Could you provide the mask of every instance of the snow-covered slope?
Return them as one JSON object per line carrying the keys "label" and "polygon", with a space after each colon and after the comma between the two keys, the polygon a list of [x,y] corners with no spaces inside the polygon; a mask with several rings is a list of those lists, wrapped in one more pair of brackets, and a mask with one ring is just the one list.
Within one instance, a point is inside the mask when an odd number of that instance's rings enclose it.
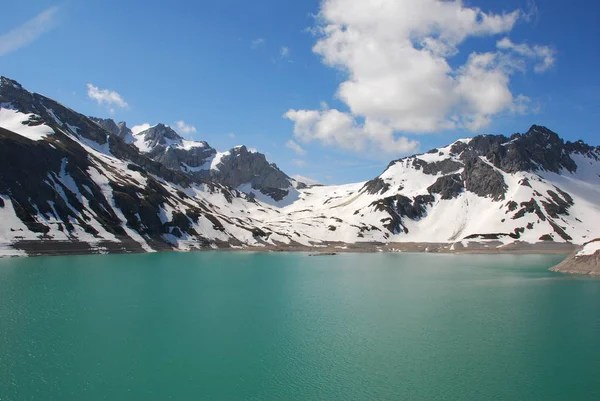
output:
{"label": "snow-covered slope", "polygon": [[[470,140],[460,140],[444,148],[395,161],[378,177],[366,183],[329,187],[310,188],[301,192],[300,200],[282,210],[282,214],[269,223],[275,227],[282,228],[296,223],[297,230],[316,240],[326,241],[435,242],[459,242],[465,240],[498,240],[506,243],[518,240],[532,243],[546,241],[582,243],[599,235],[600,207],[600,150],[581,143],[564,143],[552,132],[542,127],[533,126],[527,134],[511,138],[483,136]],[[520,165],[531,165],[532,171],[519,171]],[[544,151],[540,153],[538,146],[544,146]]]}
{"label": "snow-covered slope", "polygon": [[[157,124],[133,135],[132,143],[143,153],[171,169],[181,171],[195,181],[213,181],[245,192],[256,198],[275,206],[287,205],[297,199],[297,187],[302,185],[286,175],[274,164],[268,162],[263,154],[250,150],[244,146],[237,146],[225,152],[219,152],[204,141],[194,141],[186,140],[179,135],[169,126],[162,124]],[[108,126],[114,131],[114,122]]]}
{"label": "snow-covered slope", "polygon": [[204,142],[188,142],[167,126],[159,124],[133,136],[124,123],[90,119],[46,97],[26,91],[16,82],[0,77],[0,248],[4,254],[107,251],[112,252],[255,246],[318,246],[328,243],[367,243],[418,242],[455,244],[470,241],[491,241],[495,244],[523,241],[533,243],[545,241],[583,243],[600,236],[600,149],[580,142],[565,142],[547,128],[534,126],[524,135],[484,136],[461,140],[443,148],[393,161],[381,175],[367,182],[336,186],[306,186],[289,178],[260,154],[239,146],[221,154]]}
{"label": "snow-covered slope", "polygon": [[291,241],[288,237],[268,229],[257,216],[277,212],[255,201],[247,194],[214,182],[195,182],[181,172],[169,169],[145,156],[119,136],[111,134],[91,120],[43,96],[27,92],[16,82],[1,78],[0,99],[2,106],[0,125],[0,241],[3,253],[18,254],[25,250],[30,253],[61,252],[73,247],[80,251],[143,251],[251,245],[258,246]]}

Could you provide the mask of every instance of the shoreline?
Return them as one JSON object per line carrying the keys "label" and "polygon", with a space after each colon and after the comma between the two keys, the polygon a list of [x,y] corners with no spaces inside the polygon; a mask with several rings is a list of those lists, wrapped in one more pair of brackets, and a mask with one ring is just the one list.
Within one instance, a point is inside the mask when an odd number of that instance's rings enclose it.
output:
{"label": "shoreline", "polygon": [[[505,244],[498,241],[471,241],[467,242],[447,243],[406,242],[380,243],[371,242],[353,243],[331,242],[309,246],[298,244],[285,244],[258,246],[232,246],[225,244],[215,247],[200,247],[187,250],[181,250],[164,247],[159,247],[156,252],[230,251],[236,252],[298,252],[314,254],[367,253],[427,253],[450,254],[544,254],[569,255],[578,248],[577,244],[546,242],[534,243],[516,242]],[[22,241],[8,246],[0,247],[0,257],[74,256],[79,255],[108,254],[127,254],[146,253],[137,242],[131,242],[91,244],[79,242],[40,241]]]}

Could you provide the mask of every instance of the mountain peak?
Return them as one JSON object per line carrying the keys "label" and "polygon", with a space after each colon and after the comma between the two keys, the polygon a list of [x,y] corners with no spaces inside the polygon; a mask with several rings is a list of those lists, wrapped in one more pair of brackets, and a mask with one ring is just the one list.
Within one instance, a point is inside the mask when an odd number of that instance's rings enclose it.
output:
{"label": "mountain peak", "polygon": [[160,145],[169,146],[170,141],[175,141],[180,142],[184,139],[179,134],[170,127],[162,123],[160,123],[136,134],[137,135],[143,137],[145,141],[149,141],[153,143],[153,146]]}
{"label": "mountain peak", "polygon": [[15,88],[16,89],[23,89],[22,85],[20,84],[16,81],[8,78],[4,76],[0,76],[0,87],[5,86],[11,86]]}

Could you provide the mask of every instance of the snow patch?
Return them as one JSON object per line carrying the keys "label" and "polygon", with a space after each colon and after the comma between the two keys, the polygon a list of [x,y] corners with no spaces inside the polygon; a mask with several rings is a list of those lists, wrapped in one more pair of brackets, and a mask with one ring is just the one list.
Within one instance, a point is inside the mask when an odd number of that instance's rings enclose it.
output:
{"label": "snow patch", "polygon": [[590,256],[600,251],[600,241],[595,241],[585,245],[582,250],[579,251],[576,255],[576,257],[586,256]]}
{"label": "snow patch", "polygon": [[40,117],[34,114],[25,114],[11,108],[7,107],[7,104],[0,104],[0,126],[8,130],[34,141],[44,140],[49,135],[53,135],[54,133],[53,129],[47,125],[43,124],[32,126],[23,124],[23,122],[27,122],[33,117]]}

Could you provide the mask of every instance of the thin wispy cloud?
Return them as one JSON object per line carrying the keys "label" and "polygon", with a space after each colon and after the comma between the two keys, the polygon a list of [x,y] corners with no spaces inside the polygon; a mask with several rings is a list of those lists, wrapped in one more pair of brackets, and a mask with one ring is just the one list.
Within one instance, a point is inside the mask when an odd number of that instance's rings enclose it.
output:
{"label": "thin wispy cloud", "polygon": [[257,38],[251,41],[251,48],[254,49],[256,49],[265,44],[265,39],[263,38]]}
{"label": "thin wispy cloud", "polygon": [[288,47],[284,46],[283,45],[280,49],[280,56],[281,58],[285,58],[289,57],[290,53],[290,49]]}
{"label": "thin wispy cloud", "polygon": [[301,155],[307,154],[306,153],[306,151],[298,144],[292,140],[288,140],[286,144],[286,147],[293,150],[296,154]]}
{"label": "thin wispy cloud", "polygon": [[94,100],[100,105],[104,105],[109,107],[109,112],[113,115],[115,111],[114,107],[123,108],[127,108],[130,106],[128,104],[118,92],[105,89],[101,89],[97,87],[90,83],[87,83],[87,94],[89,98]]}
{"label": "thin wispy cloud", "polygon": [[[6,55],[28,45],[56,26],[57,22],[57,14],[60,7],[54,6],[43,11],[30,20],[8,32],[0,35],[0,56]],[[9,18],[4,18],[5,21]]]}
{"label": "thin wispy cloud", "polygon": [[297,174],[291,177],[299,182],[306,183],[304,184],[311,185],[319,184],[321,183],[317,180],[309,177],[303,176],[299,174]]}

